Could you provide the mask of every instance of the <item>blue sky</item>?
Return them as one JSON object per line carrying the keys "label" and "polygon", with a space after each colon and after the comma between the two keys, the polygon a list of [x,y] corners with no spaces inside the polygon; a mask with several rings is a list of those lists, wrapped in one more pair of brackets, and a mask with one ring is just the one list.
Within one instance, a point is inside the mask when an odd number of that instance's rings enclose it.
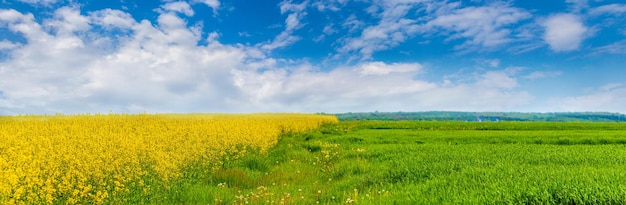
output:
{"label": "blue sky", "polygon": [[465,0],[461,1],[419,0],[279,0],[257,1],[232,0],[128,1],[0,0],[0,114],[112,112],[346,112],[375,111],[426,111],[430,110],[544,112],[589,111],[626,112],[626,2],[603,0],[553,0],[544,2],[516,0]]}

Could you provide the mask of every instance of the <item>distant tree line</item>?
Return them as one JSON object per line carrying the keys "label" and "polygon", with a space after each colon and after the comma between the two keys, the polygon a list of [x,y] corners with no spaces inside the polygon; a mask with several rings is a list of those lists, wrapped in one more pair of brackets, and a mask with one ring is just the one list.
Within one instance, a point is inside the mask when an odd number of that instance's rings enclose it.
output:
{"label": "distant tree line", "polygon": [[335,114],[341,121],[358,120],[389,120],[393,121],[400,120],[444,121],[475,121],[479,122],[518,121],[530,121],[553,122],[622,122],[626,121],[626,115],[618,113],[602,112],[563,112],[541,113],[507,112],[463,112],[441,111],[429,111],[427,112],[375,112],[343,113]]}

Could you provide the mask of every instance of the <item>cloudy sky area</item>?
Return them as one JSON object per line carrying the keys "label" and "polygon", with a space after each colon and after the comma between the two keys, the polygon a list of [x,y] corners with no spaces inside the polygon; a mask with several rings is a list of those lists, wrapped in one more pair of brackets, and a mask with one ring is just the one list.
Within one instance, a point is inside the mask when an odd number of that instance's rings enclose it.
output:
{"label": "cloudy sky area", "polygon": [[509,111],[532,112],[601,111],[626,113],[626,2],[619,0],[558,0],[544,1],[512,0],[268,0],[261,1],[231,0],[130,1],[124,0],[96,1],[74,0],[0,0],[0,114],[112,112],[348,112],[371,111]]}

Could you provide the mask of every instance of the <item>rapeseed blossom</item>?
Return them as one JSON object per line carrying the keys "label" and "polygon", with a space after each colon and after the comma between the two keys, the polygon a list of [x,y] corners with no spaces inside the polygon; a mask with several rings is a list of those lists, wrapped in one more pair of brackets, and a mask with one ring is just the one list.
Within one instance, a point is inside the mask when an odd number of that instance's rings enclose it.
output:
{"label": "rapeseed blossom", "polygon": [[100,204],[111,202],[121,195],[137,191],[149,193],[151,188],[145,180],[155,180],[167,187],[169,182],[182,176],[184,169],[190,166],[212,167],[220,165],[226,156],[235,157],[240,156],[250,149],[265,152],[277,143],[281,134],[305,132],[316,128],[325,123],[336,123],[337,119],[333,116],[301,114],[242,114],[238,115],[216,114],[106,114],[82,115],[36,115],[0,117],[0,204],[50,204],[54,203],[81,204]]}

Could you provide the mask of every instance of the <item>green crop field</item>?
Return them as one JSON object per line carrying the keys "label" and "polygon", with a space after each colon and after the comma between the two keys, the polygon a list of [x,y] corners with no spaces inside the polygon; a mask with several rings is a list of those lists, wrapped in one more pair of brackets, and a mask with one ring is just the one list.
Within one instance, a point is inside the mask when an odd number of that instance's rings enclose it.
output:
{"label": "green crop field", "polygon": [[480,123],[474,122],[352,121],[326,126],[316,132],[298,135],[283,136],[278,145],[266,154],[251,153],[241,158],[228,161],[219,169],[190,171],[195,177],[185,177],[169,195],[167,203],[216,204],[344,204],[348,203],[363,204],[626,204],[626,123],[560,123],[516,122]]}

